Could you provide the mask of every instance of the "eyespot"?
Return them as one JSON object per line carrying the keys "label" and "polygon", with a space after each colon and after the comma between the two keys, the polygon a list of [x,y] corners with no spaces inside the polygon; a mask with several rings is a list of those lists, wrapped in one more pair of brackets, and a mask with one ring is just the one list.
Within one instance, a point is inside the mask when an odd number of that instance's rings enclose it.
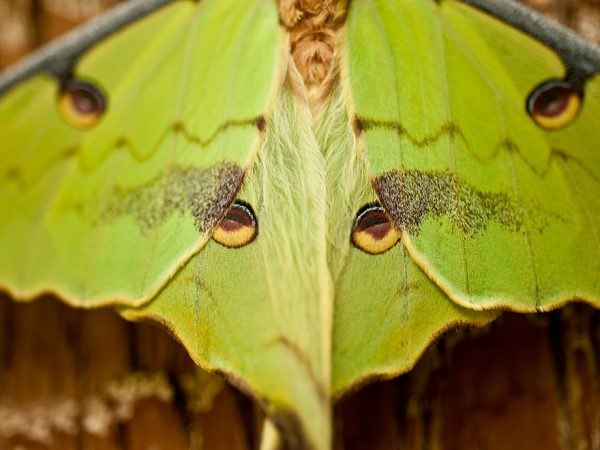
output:
{"label": "eyespot", "polygon": [[582,95],[581,91],[568,82],[559,80],[551,80],[536,87],[530,95],[527,101],[527,111],[534,121],[541,127],[548,130],[554,130],[562,128],[570,124],[577,116],[581,108],[582,102]]}
{"label": "eyespot", "polygon": [[60,114],[67,123],[76,128],[82,129],[86,129],[91,127],[99,121],[106,109],[107,104],[106,97],[99,87],[88,81],[72,79],[64,83],[61,90],[58,101]]}
{"label": "eyespot", "polygon": [[351,236],[351,241],[355,247],[368,253],[373,254],[379,254],[388,250],[396,244],[401,239],[401,233],[394,225],[382,206],[378,204],[371,204],[363,207],[358,213],[353,225]]}
{"label": "eyespot", "polygon": [[236,200],[229,209],[223,219],[213,233],[213,239],[220,244],[226,247],[232,248],[236,248],[244,246],[250,243],[256,238],[258,231],[258,227],[255,214],[250,205],[242,201]]}

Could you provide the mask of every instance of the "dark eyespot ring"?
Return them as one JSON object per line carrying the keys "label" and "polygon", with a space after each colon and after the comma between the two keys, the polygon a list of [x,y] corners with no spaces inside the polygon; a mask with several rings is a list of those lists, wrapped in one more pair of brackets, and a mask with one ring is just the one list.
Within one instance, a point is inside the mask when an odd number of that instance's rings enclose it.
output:
{"label": "dark eyespot ring", "polygon": [[582,92],[566,80],[550,80],[540,85],[533,90],[527,100],[527,111],[534,121],[541,127],[548,130],[554,130],[562,128],[572,123],[577,116],[581,108],[582,102]]}
{"label": "dark eyespot ring", "polygon": [[396,244],[401,239],[401,234],[380,204],[369,204],[361,208],[358,212],[353,225],[351,235],[351,241],[354,246],[361,250],[371,254],[379,254],[388,250]]}
{"label": "dark eyespot ring", "polygon": [[71,79],[63,83],[59,98],[59,110],[64,120],[72,126],[78,128],[83,129],[90,128],[98,122],[105,112],[107,105],[106,96],[99,87],[89,81],[76,79]]}
{"label": "dark eyespot ring", "polygon": [[213,233],[213,239],[220,244],[226,247],[232,248],[236,248],[244,246],[252,242],[256,237],[258,233],[258,226],[255,214],[251,206],[247,203],[237,199],[231,206]]}

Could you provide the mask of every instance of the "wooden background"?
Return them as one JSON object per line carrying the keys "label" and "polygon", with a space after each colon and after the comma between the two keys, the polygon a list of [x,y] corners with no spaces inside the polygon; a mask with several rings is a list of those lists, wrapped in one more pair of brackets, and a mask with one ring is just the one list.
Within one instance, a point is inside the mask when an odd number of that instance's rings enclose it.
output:
{"label": "wooden background", "polygon": [[[16,304],[0,293],[0,450],[77,449],[177,450],[181,449],[248,450],[257,448],[263,417],[256,405],[218,378],[196,369],[184,350],[163,330],[151,324],[130,324],[108,309],[85,311],[71,309],[48,297],[29,304]],[[337,450],[469,449],[494,450],[583,450],[600,448],[600,313],[584,305],[573,305],[559,312],[541,315],[505,314],[500,320],[483,330],[456,330],[434,344],[412,372],[391,381],[375,383],[342,400],[336,409]],[[0,0],[0,68],[17,60],[27,52],[113,4],[117,0]],[[600,0],[529,0],[538,9],[572,27],[590,39],[600,43]]]}

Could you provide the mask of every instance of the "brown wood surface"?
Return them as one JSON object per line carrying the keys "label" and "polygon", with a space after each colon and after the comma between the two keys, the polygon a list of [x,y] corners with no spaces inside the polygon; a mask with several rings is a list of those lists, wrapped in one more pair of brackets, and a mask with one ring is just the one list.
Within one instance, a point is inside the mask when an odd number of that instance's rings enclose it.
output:
{"label": "brown wood surface", "polygon": [[[242,450],[256,449],[263,418],[257,407],[233,388],[195,368],[185,351],[162,329],[150,324],[130,324],[108,309],[85,311],[71,309],[47,297],[30,304],[18,304],[0,294],[0,450],[56,449],[123,450],[177,449]],[[600,313],[580,304],[559,312],[538,316],[507,314],[485,330],[453,332],[432,347],[411,373],[390,381],[372,384],[342,400],[336,410],[337,450],[438,450],[499,450],[510,449],[575,450],[600,449]],[[117,0],[0,0],[0,68],[17,60],[32,49],[112,4]],[[600,0],[528,0],[534,6],[600,43]]]}
{"label": "brown wood surface", "polygon": [[203,372],[196,368],[183,348],[157,325],[127,323],[110,309],[88,311],[72,309],[52,299],[44,298],[29,304],[14,303],[6,296],[0,296],[0,449],[91,449],[172,450],[187,449],[248,450],[254,446],[255,412],[252,404],[219,378]]}
{"label": "brown wood surface", "polygon": [[538,316],[507,314],[485,330],[451,334],[431,349],[412,372],[393,381],[374,384],[342,402],[338,409],[341,433],[346,443],[345,450],[371,449],[400,450],[408,449],[481,450],[535,450],[600,449],[600,312],[583,305],[575,305],[562,311]]}
{"label": "brown wood surface", "polygon": [[[77,311],[47,297],[30,304],[17,304],[5,296],[0,299],[0,449],[132,449],[210,449],[248,450],[256,448],[262,416],[250,401],[217,378],[197,370],[183,349],[162,329],[155,325],[127,323],[111,310]],[[536,316],[509,314],[483,330],[455,330],[431,348],[411,373],[390,381],[375,383],[343,399],[336,409],[337,450],[515,449],[579,450],[600,448],[600,312],[583,305],[575,305],[558,312]]]}

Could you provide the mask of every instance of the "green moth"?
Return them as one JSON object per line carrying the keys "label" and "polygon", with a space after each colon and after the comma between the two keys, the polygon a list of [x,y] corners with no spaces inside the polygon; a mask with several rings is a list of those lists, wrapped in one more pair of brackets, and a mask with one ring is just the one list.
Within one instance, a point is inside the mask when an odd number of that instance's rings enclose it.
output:
{"label": "green moth", "polygon": [[87,308],[114,304],[126,319],[153,318],[171,329],[202,368],[222,374],[261,404],[290,448],[325,450],[332,447],[331,404],[343,394],[372,379],[393,377],[410,369],[429,343],[451,326],[488,323],[502,310],[547,311],[574,299],[600,304],[600,50],[517,5],[499,0],[355,0],[351,1],[269,0],[131,1],[0,75],[0,287],[25,302],[49,291],[72,305]]}

